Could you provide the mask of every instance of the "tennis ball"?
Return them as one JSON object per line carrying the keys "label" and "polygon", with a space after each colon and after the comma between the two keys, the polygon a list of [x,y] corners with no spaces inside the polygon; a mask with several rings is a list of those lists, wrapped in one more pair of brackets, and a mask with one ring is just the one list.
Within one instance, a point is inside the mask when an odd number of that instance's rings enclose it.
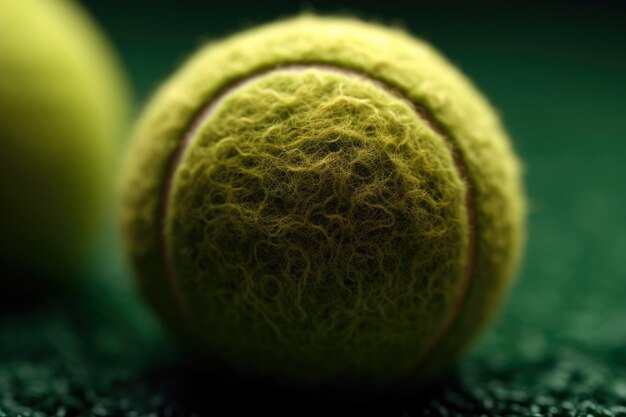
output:
{"label": "tennis ball", "polygon": [[446,370],[495,313],[517,265],[523,238],[524,202],[519,163],[493,109],[466,78],[429,45],[397,30],[353,20],[306,15],[254,29],[202,48],[157,93],[137,126],[123,180],[123,221],[126,240],[141,288],[168,328],[207,359],[236,372],[288,383],[378,386],[401,381],[424,381]]}
{"label": "tennis ball", "polygon": [[0,0],[0,188],[3,194],[3,203],[0,209],[0,249],[3,270],[10,263],[12,270],[42,273],[65,271],[82,260],[100,227],[105,200],[113,198],[116,153],[119,153],[119,137],[122,132],[129,106],[125,83],[109,45],[84,11],[74,2],[62,0]]}

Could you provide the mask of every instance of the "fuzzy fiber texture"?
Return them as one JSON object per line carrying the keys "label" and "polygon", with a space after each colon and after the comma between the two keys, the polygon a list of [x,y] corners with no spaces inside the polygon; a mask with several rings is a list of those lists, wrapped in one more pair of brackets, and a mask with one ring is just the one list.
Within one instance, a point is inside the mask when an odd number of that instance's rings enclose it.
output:
{"label": "fuzzy fiber texture", "polygon": [[157,93],[137,127],[123,182],[123,218],[127,244],[143,291],[169,328],[213,361],[243,373],[298,383],[379,385],[394,382],[422,381],[444,371],[493,316],[514,274],[523,240],[525,206],[518,162],[494,112],[472,85],[430,46],[402,32],[349,19],[304,16],[254,29],[202,49]]}
{"label": "fuzzy fiber texture", "polygon": [[10,264],[17,269],[39,272],[63,269],[59,276],[66,276],[68,264],[78,265],[101,225],[106,198],[111,202],[120,137],[126,124],[129,100],[123,77],[108,43],[81,7],[67,0],[0,0],[0,185],[4,203],[0,209],[0,248],[3,268]]}

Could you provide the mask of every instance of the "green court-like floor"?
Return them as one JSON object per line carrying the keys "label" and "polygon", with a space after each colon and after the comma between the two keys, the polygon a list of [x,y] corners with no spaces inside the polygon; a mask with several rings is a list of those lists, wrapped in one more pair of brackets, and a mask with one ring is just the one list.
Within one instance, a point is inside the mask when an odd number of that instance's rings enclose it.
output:
{"label": "green court-like floor", "polygon": [[[426,389],[401,399],[384,395],[374,400],[319,398],[268,387],[243,386],[201,373],[185,362],[135,293],[118,246],[114,218],[90,265],[80,273],[83,283],[77,291],[23,300],[13,293],[0,295],[0,416],[136,416],[275,415],[316,416],[339,415],[416,416],[626,416],[626,156],[626,29],[622,28],[626,15],[615,3],[557,2],[551,6],[529,3],[522,6],[429,7],[381,5],[360,8],[313,2],[313,10],[343,12],[354,9],[360,16],[404,24],[413,34],[427,38],[475,81],[497,107],[526,166],[526,182],[530,205],[528,240],[524,262],[516,284],[498,320],[446,378]],[[156,86],[205,40],[302,10],[288,3],[243,12],[231,3],[217,10],[201,2],[128,2],[88,0],[84,2],[109,33],[119,50],[137,95],[138,110]]]}

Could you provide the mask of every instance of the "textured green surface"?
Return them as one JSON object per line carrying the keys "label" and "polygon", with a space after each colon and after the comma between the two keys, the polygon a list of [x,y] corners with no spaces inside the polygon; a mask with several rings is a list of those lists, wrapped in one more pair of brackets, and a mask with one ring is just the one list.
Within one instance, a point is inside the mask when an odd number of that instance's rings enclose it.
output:
{"label": "textured green surface", "polygon": [[237,368],[314,382],[341,378],[362,383],[381,383],[414,367],[443,326],[455,299],[460,297],[468,239],[463,186],[446,145],[407,104],[368,81],[334,71],[315,69],[276,71],[266,75],[229,94],[199,130],[179,165],[171,199],[169,244],[180,287],[194,323],[211,352]]}
{"label": "textured green surface", "polygon": [[[355,20],[306,15],[253,29],[203,48],[155,94],[137,125],[123,177],[123,218],[126,242],[142,288],[167,325],[177,331],[187,325],[220,361],[240,369],[296,381],[327,383],[341,379],[376,385],[413,373],[419,379],[445,368],[491,318],[516,269],[523,233],[524,207],[518,162],[493,110],[468,80],[427,44],[400,31]],[[224,96],[207,117],[202,112],[224,90]],[[167,246],[168,259],[164,259],[163,240]]]}
{"label": "textured green surface", "polygon": [[[399,15],[415,33],[426,36],[466,71],[497,105],[525,162],[531,205],[527,251],[522,273],[496,326],[491,329],[450,378],[428,391],[404,401],[384,400],[375,405],[353,405],[306,399],[281,391],[243,390],[226,385],[216,391],[213,381],[180,365],[171,345],[160,337],[148,315],[135,306],[112,241],[103,241],[104,255],[86,275],[116,284],[124,296],[114,299],[105,284],[77,297],[60,298],[56,303],[35,302],[36,311],[0,315],[0,416],[187,416],[273,413],[277,415],[474,416],[626,416],[626,348],[625,305],[626,202],[623,192],[626,125],[624,100],[626,96],[623,12],[613,7],[606,10],[569,2],[548,8],[544,3],[509,10],[491,6],[430,9],[381,3],[366,13],[397,19]],[[90,1],[100,11],[112,28],[143,98],[178,65],[197,39],[247,25],[242,10],[255,22],[287,12],[261,3],[250,10],[224,2],[225,10],[215,10],[212,5],[196,5],[204,14],[141,0],[131,9],[126,1]],[[1,294],[0,311],[12,304],[25,305],[25,299]]]}

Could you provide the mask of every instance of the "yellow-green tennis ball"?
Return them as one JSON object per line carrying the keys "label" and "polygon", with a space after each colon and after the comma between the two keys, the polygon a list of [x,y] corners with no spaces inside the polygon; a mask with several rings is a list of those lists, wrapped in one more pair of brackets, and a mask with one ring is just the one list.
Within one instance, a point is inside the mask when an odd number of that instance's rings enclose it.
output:
{"label": "yellow-green tennis ball", "polygon": [[464,76],[427,44],[400,31],[348,19],[304,16],[251,30],[205,47],[159,90],[138,124],[124,179],[124,220],[127,242],[144,293],[171,330],[215,362],[244,373],[295,383],[379,385],[408,378],[422,381],[446,369],[492,316],[501,300],[517,264],[523,235],[524,205],[519,163],[491,106]]}
{"label": "yellow-green tennis ball", "polygon": [[3,197],[0,213],[0,249],[3,271],[8,262],[16,268],[38,271],[56,271],[81,262],[98,228],[107,195],[112,189],[110,183],[116,172],[115,161],[120,138],[129,106],[125,83],[109,45],[81,7],[70,0],[0,0],[0,187]]}

